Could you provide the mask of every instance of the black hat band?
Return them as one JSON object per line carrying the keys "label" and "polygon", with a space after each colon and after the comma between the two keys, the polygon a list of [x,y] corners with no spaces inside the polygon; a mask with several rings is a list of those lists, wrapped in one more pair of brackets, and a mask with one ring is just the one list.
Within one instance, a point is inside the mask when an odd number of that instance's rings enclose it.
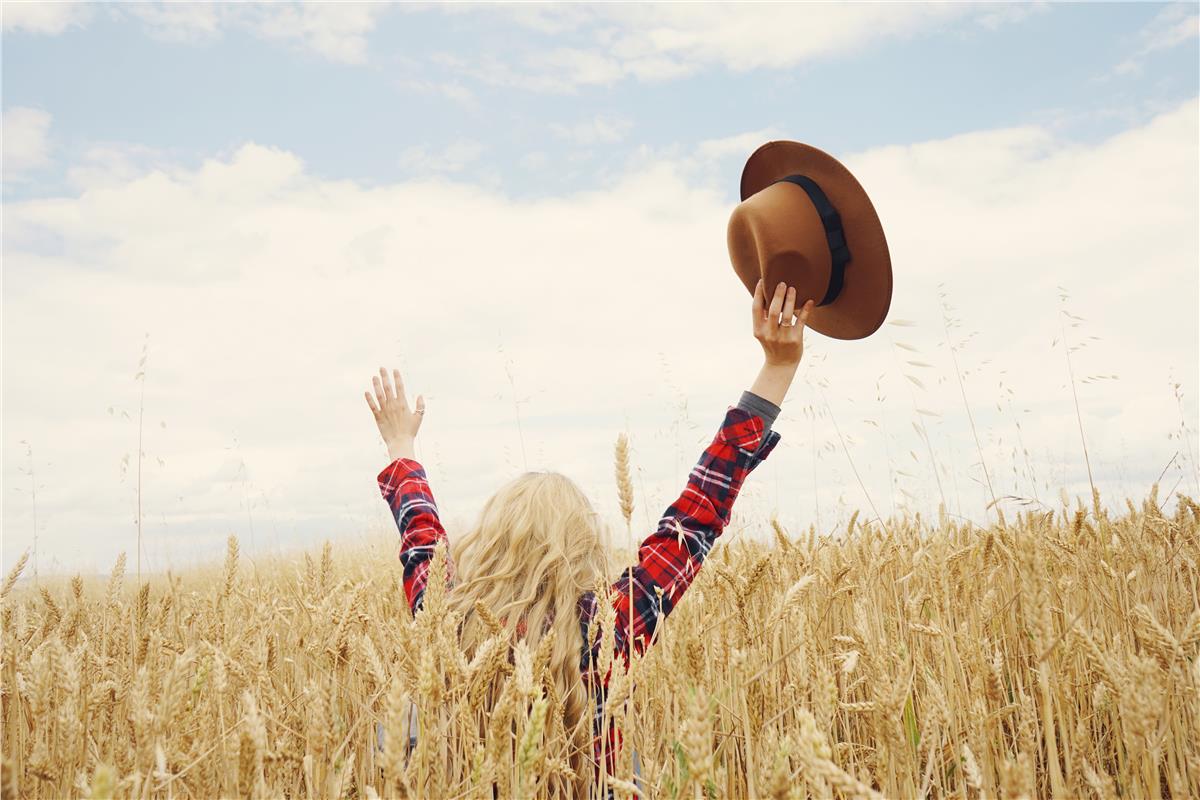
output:
{"label": "black hat band", "polygon": [[839,294],[843,286],[845,267],[851,259],[851,254],[848,248],[839,213],[815,181],[806,176],[797,174],[781,178],[771,183],[790,182],[804,189],[817,211],[822,222],[832,259],[830,279],[825,296],[817,305],[824,306],[832,302]]}

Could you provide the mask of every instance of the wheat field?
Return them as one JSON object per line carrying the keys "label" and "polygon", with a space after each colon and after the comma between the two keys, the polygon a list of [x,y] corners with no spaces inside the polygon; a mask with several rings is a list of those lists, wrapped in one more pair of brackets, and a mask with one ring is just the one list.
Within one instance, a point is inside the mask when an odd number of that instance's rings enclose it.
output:
{"label": "wheat field", "polygon": [[[912,519],[851,523],[834,538],[775,527],[771,545],[727,533],[647,654],[615,677],[606,711],[626,734],[618,774],[596,779],[618,797],[726,798],[937,797],[1200,797],[1200,507],[1187,497],[1165,513],[1154,493],[1115,518],[1095,502],[1026,514],[990,527]],[[130,585],[122,556],[106,585],[16,581],[24,563],[14,565],[3,587],[3,797],[352,797],[488,798],[569,795],[569,771],[556,697],[546,691],[542,655],[523,646],[483,648],[474,659],[461,651],[440,593],[432,588],[416,621],[407,611],[395,556],[333,550],[251,566],[231,538],[224,566]],[[421,734],[408,752],[409,712],[414,706]]]}

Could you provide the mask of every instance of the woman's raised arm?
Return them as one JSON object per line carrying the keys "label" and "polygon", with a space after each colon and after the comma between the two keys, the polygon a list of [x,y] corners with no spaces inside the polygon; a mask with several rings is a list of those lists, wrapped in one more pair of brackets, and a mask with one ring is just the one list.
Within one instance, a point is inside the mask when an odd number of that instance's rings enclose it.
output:
{"label": "woman's raised arm", "polygon": [[[421,607],[430,565],[437,543],[447,538],[440,520],[437,507],[423,466],[415,460],[414,445],[425,411],[425,402],[422,395],[417,395],[415,411],[409,409],[399,371],[393,370],[394,388],[385,369],[380,368],[380,376],[373,378],[375,395],[364,393],[388,450],[391,463],[380,472],[377,479],[380,490],[392,513],[401,536],[400,558],[404,571],[404,587],[410,610],[414,613]],[[453,577],[453,565],[447,563],[447,581]]]}
{"label": "woman's raised arm", "polygon": [[616,612],[615,649],[620,653],[641,652],[652,640],[659,621],[671,612],[694,578],[730,518],[732,506],[747,475],[766,458],[782,437],[770,427],[787,393],[803,353],[802,333],[813,302],[805,303],[793,325],[795,290],[780,284],[769,307],[765,306],[764,290],[760,280],[752,302],[753,330],[764,351],[764,365],[750,391],[745,393],[737,406],[730,406],[716,435],[701,455],[680,497],[667,508],[655,531],[640,544],[637,564],[625,570],[612,587]]}

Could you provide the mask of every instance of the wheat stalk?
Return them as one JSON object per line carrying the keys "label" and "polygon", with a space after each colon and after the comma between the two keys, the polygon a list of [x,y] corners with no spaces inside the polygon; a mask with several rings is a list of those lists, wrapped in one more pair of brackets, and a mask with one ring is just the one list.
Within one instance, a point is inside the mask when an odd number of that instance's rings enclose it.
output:
{"label": "wheat stalk", "polygon": [[722,541],[658,632],[654,645],[627,665],[613,654],[615,613],[603,603],[591,634],[601,640],[601,674],[612,673],[602,715],[624,740],[614,773],[591,775],[590,753],[575,753],[548,668],[554,640],[510,642],[491,609],[476,608],[485,636],[473,653],[464,652],[441,585],[447,567],[442,553],[434,560],[426,610],[412,619],[399,586],[400,563],[379,564],[372,546],[263,561],[256,584],[240,581],[240,545],[231,539],[222,562],[126,586],[124,557],[105,579],[19,580],[29,555],[13,563],[0,590],[0,732],[5,796],[178,797],[413,797],[579,797],[575,779],[628,797],[939,797],[1200,796],[1199,617],[1193,595],[1200,558],[1200,514],[1187,497],[1164,516],[1154,494],[1124,514],[1080,521],[1070,515],[1023,514],[1011,525],[986,529],[897,518],[885,529],[852,521],[837,539],[786,536],[781,527]]}
{"label": "wheat stalk", "polygon": [[631,531],[631,521],[634,505],[632,480],[630,474],[629,442],[626,434],[622,433],[618,436],[614,450],[615,474],[618,492],[620,508],[627,525],[627,531]]}

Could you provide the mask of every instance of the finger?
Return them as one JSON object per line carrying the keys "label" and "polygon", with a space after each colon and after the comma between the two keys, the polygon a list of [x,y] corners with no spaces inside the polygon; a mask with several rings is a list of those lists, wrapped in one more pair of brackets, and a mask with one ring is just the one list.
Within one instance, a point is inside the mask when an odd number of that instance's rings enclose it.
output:
{"label": "finger", "polygon": [[797,293],[795,287],[789,287],[787,290],[785,300],[782,311],[782,324],[787,325],[791,325],[794,314],[795,301]]}
{"label": "finger", "polygon": [[807,323],[810,314],[814,306],[814,301],[810,299],[803,306],[799,314],[799,320],[797,324],[800,329],[803,329]]}
{"label": "finger", "polygon": [[380,366],[380,374],[385,396],[389,401],[395,399],[395,394],[389,378],[384,368]]}
{"label": "finger", "polygon": [[753,296],[752,307],[753,316],[756,322],[763,318],[766,303],[763,285],[763,280],[760,278],[756,285]]}
{"label": "finger", "polygon": [[378,376],[373,376],[372,380],[376,398],[378,405],[381,410],[387,406],[387,399],[382,387],[382,384]]}
{"label": "finger", "polygon": [[768,310],[768,322],[777,323],[780,315],[784,299],[784,295],[786,290],[786,283],[780,282],[777,286]]}
{"label": "finger", "polygon": [[364,392],[365,397],[368,405],[375,416],[378,417],[380,411],[370,393],[368,392]]}
{"label": "finger", "polygon": [[403,407],[407,408],[407,401],[401,376],[399,371],[393,368],[395,387],[397,398]]}
{"label": "finger", "polygon": [[416,399],[416,413],[420,415],[424,415],[425,411],[425,401],[423,395],[418,395]]}

